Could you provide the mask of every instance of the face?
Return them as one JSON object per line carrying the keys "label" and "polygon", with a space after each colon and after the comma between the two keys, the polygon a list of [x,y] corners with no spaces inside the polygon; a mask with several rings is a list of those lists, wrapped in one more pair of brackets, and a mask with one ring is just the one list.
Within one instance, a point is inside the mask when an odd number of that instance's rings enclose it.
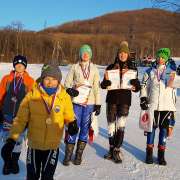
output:
{"label": "face", "polygon": [[127,61],[128,57],[128,53],[124,52],[122,52],[118,54],[119,60],[123,62]]}
{"label": "face", "polygon": [[158,60],[157,61],[159,65],[165,65],[165,63],[166,63],[164,58],[160,57],[156,59]]}
{"label": "face", "polygon": [[25,66],[21,64],[17,64],[15,67],[15,71],[19,73],[21,73],[25,71]]}
{"label": "face", "polygon": [[43,79],[43,83],[44,87],[49,88],[56,88],[58,85],[59,84],[58,80],[53,77],[48,76]]}
{"label": "face", "polygon": [[81,57],[82,60],[85,61],[89,61],[90,60],[90,56],[88,52],[84,52]]}

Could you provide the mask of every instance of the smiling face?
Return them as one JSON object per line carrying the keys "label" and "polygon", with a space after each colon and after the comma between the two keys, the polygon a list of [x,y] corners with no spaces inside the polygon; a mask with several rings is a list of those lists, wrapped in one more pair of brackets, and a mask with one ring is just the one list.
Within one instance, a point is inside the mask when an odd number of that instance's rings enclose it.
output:
{"label": "smiling face", "polygon": [[21,73],[25,71],[25,66],[19,63],[20,64],[15,65],[15,71],[19,73]]}
{"label": "smiling face", "polygon": [[127,61],[128,57],[128,53],[124,52],[120,52],[118,55],[120,61],[125,62]]}
{"label": "smiling face", "polygon": [[49,88],[56,88],[57,87],[59,83],[57,79],[53,77],[49,76],[47,76],[43,79],[43,83],[44,87]]}

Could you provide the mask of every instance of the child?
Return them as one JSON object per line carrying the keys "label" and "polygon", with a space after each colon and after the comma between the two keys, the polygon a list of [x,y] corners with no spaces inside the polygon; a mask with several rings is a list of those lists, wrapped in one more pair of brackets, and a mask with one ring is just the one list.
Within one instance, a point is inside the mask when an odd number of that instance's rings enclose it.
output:
{"label": "child", "polygon": [[63,132],[64,127],[64,123],[69,124],[69,133],[72,134],[77,133],[76,121],[74,121],[74,115],[73,108],[70,96],[66,92],[63,87],[60,83],[62,78],[61,72],[58,66],[49,65],[47,68],[42,71],[41,77],[41,81],[39,85],[33,87],[33,90],[26,95],[21,104],[19,110],[11,128],[10,135],[2,149],[1,154],[4,159],[10,160],[10,153],[12,150],[16,141],[25,128],[27,128],[28,147],[27,156],[27,180],[39,179],[40,175],[42,180],[48,179],[49,180],[53,180],[53,176],[57,165],[59,150],[59,145]]}
{"label": "child", "polygon": [[[90,46],[85,44],[80,49],[79,55],[80,59],[80,61],[72,66],[65,80],[65,87],[70,95],[70,96],[74,97],[73,100],[73,105],[75,114],[77,119],[77,123],[80,130],[78,138],[77,147],[74,162],[75,165],[80,165],[82,160],[82,155],[85,148],[87,142],[89,129],[91,124],[91,115],[94,110],[96,116],[100,114],[100,109],[101,107],[100,102],[99,73],[97,67],[91,62],[92,56],[92,51]],[[65,157],[63,163],[65,165],[69,165],[73,151],[76,141],[77,135],[72,136],[68,135],[67,137],[66,144]],[[81,87],[85,89],[89,90],[87,97],[84,102],[80,103],[82,102],[76,100],[81,97],[81,91],[80,89]]]}
{"label": "child", "polygon": [[159,127],[159,132],[158,153],[158,161],[159,165],[165,165],[167,164],[164,156],[165,154],[167,136],[170,136],[172,133],[172,129],[175,123],[174,114],[176,110],[175,104],[176,100],[176,93],[173,87],[173,82],[176,72],[176,66],[174,62],[169,60],[170,56],[170,48],[162,48],[157,51],[156,56],[156,63],[154,67],[148,69],[145,73],[143,77],[141,92],[141,101],[140,105],[142,110],[147,110],[149,115],[150,123],[149,132],[147,132],[147,136],[146,159],[146,164],[153,164],[153,152],[155,133],[156,128]]}
{"label": "child", "polygon": [[[13,64],[14,70],[10,72],[10,74],[4,76],[1,81],[0,86],[0,106],[2,125],[3,123],[2,129],[3,133],[2,131],[3,140],[6,141],[8,134],[9,136],[9,131],[13,122],[13,119],[16,115],[19,108],[19,106],[26,93],[31,90],[33,85],[34,81],[25,70],[26,70],[27,65],[27,61],[26,57],[21,55],[18,55],[14,57]],[[16,145],[12,154],[11,159],[12,164],[11,164],[5,160],[3,168],[3,173],[4,175],[12,173],[17,174],[19,171],[19,167],[18,162],[21,150],[23,135],[17,140],[17,141]]]}
{"label": "child", "polygon": [[122,145],[124,137],[125,124],[129,113],[129,108],[131,105],[131,91],[138,92],[140,89],[140,83],[138,79],[137,78],[137,69],[133,64],[129,56],[129,51],[128,44],[125,40],[121,44],[116,56],[115,61],[114,63],[109,65],[106,69],[105,75],[103,81],[101,82],[101,86],[104,90],[105,89],[113,83],[108,79],[107,75],[107,71],[110,70],[118,69],[119,71],[120,81],[120,85],[122,85],[123,79],[122,79],[125,73],[133,69],[136,73],[136,75],[135,79],[131,79],[129,84],[133,85],[131,89],[122,89],[108,90],[106,98],[107,107],[106,105],[107,119],[108,124],[109,144],[110,148],[108,154],[105,155],[104,158],[113,160],[116,163],[121,163],[122,159],[121,155],[120,148]]}

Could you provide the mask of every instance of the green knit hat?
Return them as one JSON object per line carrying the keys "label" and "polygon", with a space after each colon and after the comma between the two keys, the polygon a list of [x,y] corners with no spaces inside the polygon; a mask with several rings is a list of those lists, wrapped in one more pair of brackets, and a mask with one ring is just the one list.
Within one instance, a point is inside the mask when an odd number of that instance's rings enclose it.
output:
{"label": "green knit hat", "polygon": [[79,53],[80,59],[85,51],[86,52],[89,54],[91,60],[92,56],[92,50],[90,46],[86,44],[84,44],[84,45],[80,47]]}
{"label": "green knit hat", "polygon": [[165,61],[166,63],[170,57],[170,55],[171,53],[169,48],[160,48],[156,53],[156,58],[158,58],[162,57]]}
{"label": "green knit hat", "polygon": [[120,45],[120,48],[118,49],[118,53],[120,53],[124,52],[128,54],[130,54],[129,50],[128,43],[127,41],[122,41]]}

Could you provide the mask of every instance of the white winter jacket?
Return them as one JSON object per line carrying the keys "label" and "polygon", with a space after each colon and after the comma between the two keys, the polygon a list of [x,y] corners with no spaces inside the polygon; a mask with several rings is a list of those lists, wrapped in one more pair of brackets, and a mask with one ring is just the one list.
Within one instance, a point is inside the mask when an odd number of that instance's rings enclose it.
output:
{"label": "white winter jacket", "polygon": [[159,76],[158,78],[158,69],[156,68],[149,68],[145,73],[143,77],[142,84],[142,86],[140,96],[142,97],[146,97],[148,98],[149,106],[148,110],[150,119],[150,125],[149,130],[151,133],[154,117],[154,112],[155,110],[160,111],[176,111],[175,102],[176,104],[176,89],[171,87],[168,87],[168,82],[171,75],[176,73],[168,66],[164,69],[162,80]]}
{"label": "white winter jacket", "polygon": [[[88,80],[89,83],[92,87],[88,98],[87,105],[92,105],[97,104],[95,105],[100,105],[100,81],[99,72],[96,66],[96,65],[91,62],[90,65],[90,72]],[[77,85],[82,84],[86,81],[88,81],[84,78],[83,74],[79,61],[77,64],[73,64],[71,68],[66,77],[64,85],[66,89],[69,88],[71,88]]]}

